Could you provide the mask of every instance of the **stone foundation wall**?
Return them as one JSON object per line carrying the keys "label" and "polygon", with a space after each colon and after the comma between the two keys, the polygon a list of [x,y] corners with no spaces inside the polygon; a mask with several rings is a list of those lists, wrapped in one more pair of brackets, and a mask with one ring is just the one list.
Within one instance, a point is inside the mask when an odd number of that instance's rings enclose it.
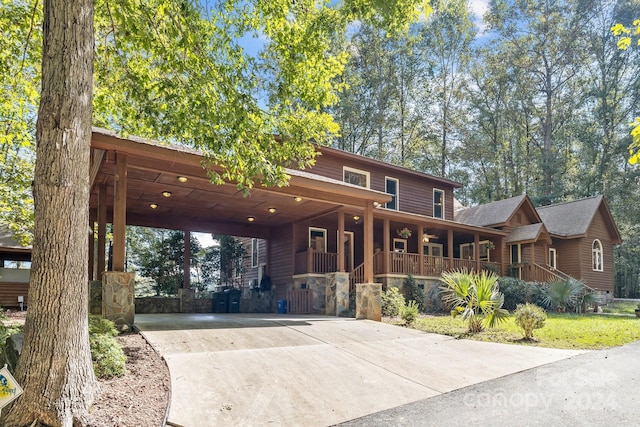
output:
{"label": "stone foundation wall", "polygon": [[326,275],[322,274],[307,274],[303,275],[294,276],[294,283],[289,285],[287,290],[293,290],[308,289],[312,290],[313,299],[312,300],[312,312],[316,314],[325,314],[326,310],[326,303],[325,299],[328,279]]}
{"label": "stone foundation wall", "polygon": [[[175,313],[180,313],[180,299],[176,297],[144,297],[142,298],[135,298],[135,307],[136,313],[143,314]],[[211,305],[211,301],[209,300],[210,305]]]}
{"label": "stone foundation wall", "polygon": [[245,313],[274,313],[276,309],[274,302],[275,294],[273,290],[267,291],[247,291],[243,292],[240,302],[240,312]]}
{"label": "stone foundation wall", "polygon": [[[424,298],[423,303],[426,311],[441,311],[442,308],[439,297],[437,295],[437,290],[441,283],[440,280],[432,278],[416,277],[414,275],[414,280],[423,291]],[[390,287],[397,287],[403,294],[403,283],[406,278],[405,277],[391,276],[383,276],[378,278],[383,284],[383,289],[386,290]]]}
{"label": "stone foundation wall", "polygon": [[325,308],[325,314],[330,315],[341,315],[344,311],[349,309],[349,273],[340,272],[326,274]]}

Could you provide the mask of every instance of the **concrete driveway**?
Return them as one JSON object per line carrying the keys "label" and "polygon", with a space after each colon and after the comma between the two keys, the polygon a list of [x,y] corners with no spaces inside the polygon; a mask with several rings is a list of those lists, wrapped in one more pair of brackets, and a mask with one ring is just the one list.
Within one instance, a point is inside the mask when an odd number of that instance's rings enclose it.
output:
{"label": "concrete driveway", "polygon": [[320,316],[256,314],[169,314],[165,315],[136,315],[136,326],[166,360],[171,374],[172,396],[168,421],[170,425],[190,427],[221,425],[254,426],[269,425],[288,426],[327,426],[432,397],[461,388],[571,357],[582,352],[462,340],[369,321]]}

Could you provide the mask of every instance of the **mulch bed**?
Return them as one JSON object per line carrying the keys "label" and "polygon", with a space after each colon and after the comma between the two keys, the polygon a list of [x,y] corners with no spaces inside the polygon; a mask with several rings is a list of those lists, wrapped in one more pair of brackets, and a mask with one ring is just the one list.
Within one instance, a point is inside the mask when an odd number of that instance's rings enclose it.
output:
{"label": "mulch bed", "polygon": [[[121,334],[117,339],[122,346],[127,359],[125,376],[108,380],[99,379],[101,394],[90,410],[90,415],[87,425],[93,427],[131,427],[162,426],[164,421],[168,406],[170,389],[170,378],[168,368],[162,359],[140,334],[136,333]],[[23,324],[26,316],[26,312],[14,311],[6,311],[7,324],[15,323]]]}

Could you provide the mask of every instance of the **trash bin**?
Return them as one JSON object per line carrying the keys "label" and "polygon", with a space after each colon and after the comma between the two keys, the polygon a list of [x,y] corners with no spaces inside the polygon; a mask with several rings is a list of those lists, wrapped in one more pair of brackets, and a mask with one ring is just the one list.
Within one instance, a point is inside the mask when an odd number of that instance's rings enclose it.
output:
{"label": "trash bin", "polygon": [[240,313],[240,302],[241,290],[235,289],[229,289],[224,291],[226,295],[227,293],[228,299],[228,313]]}
{"label": "trash bin", "polygon": [[287,300],[277,300],[277,313],[280,314],[287,314]]}
{"label": "trash bin", "polygon": [[224,292],[219,291],[212,294],[212,302],[213,306],[212,307],[214,313],[228,313],[228,300],[229,294]]}

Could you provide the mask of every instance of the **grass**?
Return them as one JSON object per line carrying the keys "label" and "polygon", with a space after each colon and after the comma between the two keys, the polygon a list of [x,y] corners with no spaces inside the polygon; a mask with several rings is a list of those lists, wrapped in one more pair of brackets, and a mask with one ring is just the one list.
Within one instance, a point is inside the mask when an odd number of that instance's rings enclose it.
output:
{"label": "grass", "polygon": [[626,314],[635,315],[635,310],[638,306],[638,302],[613,302],[602,307],[603,313],[614,314]]}
{"label": "grass", "polygon": [[[449,316],[425,316],[417,318],[411,327],[422,331],[475,340],[528,345],[565,349],[603,349],[626,344],[640,339],[640,319],[623,316],[606,316],[591,314],[584,315],[548,313],[548,318],[543,328],[534,330],[534,341],[524,341],[522,331],[515,323],[512,316],[496,328],[489,329],[477,334],[468,334],[466,324],[459,318],[453,318]],[[401,324],[400,320],[392,319],[387,321],[393,324]]]}

